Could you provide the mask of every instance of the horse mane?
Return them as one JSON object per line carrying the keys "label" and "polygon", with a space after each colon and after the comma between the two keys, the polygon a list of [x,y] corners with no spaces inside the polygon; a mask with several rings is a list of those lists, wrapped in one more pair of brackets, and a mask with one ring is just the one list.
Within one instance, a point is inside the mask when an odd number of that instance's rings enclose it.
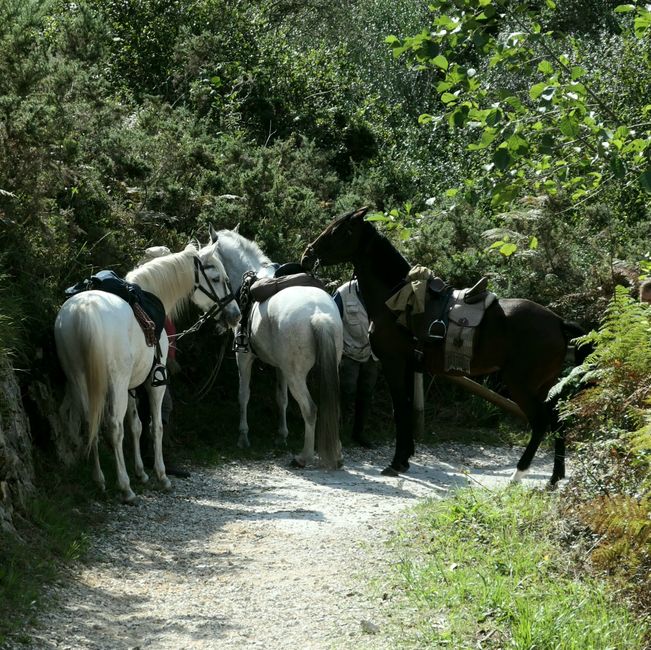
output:
{"label": "horse mane", "polygon": [[368,226],[370,237],[369,235],[368,245],[373,247],[376,263],[375,273],[379,276],[389,280],[393,279],[397,276],[401,278],[405,278],[410,270],[411,265],[386,236],[381,233],[370,223],[366,222]]}
{"label": "horse mane", "polygon": [[143,289],[156,295],[162,302],[168,316],[175,317],[184,309],[194,286],[194,259],[199,253],[194,246],[189,245],[184,251],[155,258],[130,271],[126,276],[127,281],[137,284]]}
{"label": "horse mane", "polygon": [[230,230],[221,230],[217,232],[220,251],[223,248],[224,240],[230,240],[230,248],[238,252],[241,258],[255,259],[261,266],[271,264],[271,260],[262,250],[257,243],[246,238],[236,231]]}

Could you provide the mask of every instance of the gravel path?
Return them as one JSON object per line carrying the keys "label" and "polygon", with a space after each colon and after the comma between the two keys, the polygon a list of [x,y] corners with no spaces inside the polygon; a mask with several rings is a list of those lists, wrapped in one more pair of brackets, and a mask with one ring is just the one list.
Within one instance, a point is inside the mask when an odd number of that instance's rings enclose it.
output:
{"label": "gravel path", "polygon": [[[50,589],[47,610],[40,614],[35,629],[28,631],[32,642],[15,648],[52,649],[250,649],[393,649],[381,598],[372,596],[368,581],[381,576],[390,561],[384,543],[400,512],[424,497],[444,498],[450,489],[471,482],[493,487],[507,482],[520,450],[447,444],[428,449],[420,447],[409,474],[400,479],[383,477],[379,471],[392,452],[387,448],[369,451],[347,450],[345,469],[331,473],[312,468],[299,471],[287,468],[285,459],[234,462],[218,468],[193,468],[191,479],[175,480],[172,494],[145,489],[136,508],[103,503],[110,511],[107,524],[94,533],[89,557],[74,568],[72,576]],[[541,483],[550,475],[550,458],[540,453],[527,480]]]}

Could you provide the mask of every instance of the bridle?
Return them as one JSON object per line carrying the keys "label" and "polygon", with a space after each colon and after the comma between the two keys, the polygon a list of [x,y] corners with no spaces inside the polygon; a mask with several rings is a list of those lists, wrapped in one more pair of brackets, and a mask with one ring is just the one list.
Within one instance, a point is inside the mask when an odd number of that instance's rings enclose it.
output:
{"label": "bridle", "polygon": [[[207,321],[212,318],[217,318],[231,301],[237,301],[232,289],[228,277],[224,278],[228,290],[227,294],[221,298],[217,295],[201,261],[198,257],[194,257],[194,283],[193,292],[198,290],[208,297],[214,304],[200,316],[198,320],[191,327],[176,335],[175,338],[177,340],[189,333],[195,332]],[[202,277],[208,288],[203,285],[201,281]]]}

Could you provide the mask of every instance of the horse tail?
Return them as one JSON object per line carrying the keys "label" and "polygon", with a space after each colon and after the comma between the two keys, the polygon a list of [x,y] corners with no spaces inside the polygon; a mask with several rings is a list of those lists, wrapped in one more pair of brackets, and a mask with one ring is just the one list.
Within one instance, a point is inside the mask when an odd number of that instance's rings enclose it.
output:
{"label": "horse tail", "polygon": [[[573,339],[586,335],[586,331],[577,323],[573,321],[562,321],[562,330],[568,347]],[[583,343],[574,347],[574,365],[581,365],[585,360],[594,350],[594,346],[590,343]]]}
{"label": "horse tail", "polygon": [[85,312],[84,317],[75,320],[75,341],[81,363],[80,372],[74,376],[74,382],[77,386],[80,402],[87,422],[88,432],[88,439],[87,452],[90,452],[98,437],[100,426],[106,406],[107,395],[109,386],[109,360],[104,353],[101,343],[104,337],[99,318],[93,313]]}
{"label": "horse tail", "polygon": [[311,320],[316,344],[316,362],[319,385],[319,400],[316,425],[316,435],[317,449],[322,463],[329,468],[336,468],[340,458],[339,423],[339,391],[338,358],[334,333],[331,325],[332,321],[328,316],[321,315]]}

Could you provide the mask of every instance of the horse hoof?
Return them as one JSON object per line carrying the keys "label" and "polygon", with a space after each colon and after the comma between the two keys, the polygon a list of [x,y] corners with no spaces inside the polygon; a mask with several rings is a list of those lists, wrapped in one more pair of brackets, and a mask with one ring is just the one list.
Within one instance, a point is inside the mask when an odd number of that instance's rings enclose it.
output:
{"label": "horse hoof", "polygon": [[148,474],[143,472],[139,477],[140,482],[144,484],[145,484],[149,481],[149,477]]}
{"label": "horse hoof", "polygon": [[248,438],[243,439],[239,438],[237,443],[237,447],[241,449],[247,449],[251,446],[249,441]]}
{"label": "horse hoof", "polygon": [[290,463],[290,467],[296,469],[304,469],[306,465],[304,461],[299,461],[299,460],[295,458],[294,457]]}
{"label": "horse hoof", "polygon": [[336,469],[341,469],[344,467],[344,463],[343,459],[339,459],[336,464]]}
{"label": "horse hoof", "polygon": [[278,448],[286,448],[287,446],[287,442],[286,437],[278,436],[277,436],[274,441],[274,446]]}
{"label": "horse hoof", "polygon": [[381,471],[381,475],[386,476],[396,477],[400,475],[400,473],[390,465],[383,470]]}
{"label": "horse hoof", "polygon": [[138,501],[138,499],[136,495],[131,491],[130,491],[122,495],[122,503],[126,505],[130,505],[132,506],[137,505]]}
{"label": "horse hoof", "polygon": [[172,484],[169,478],[165,477],[165,478],[161,480],[161,487],[163,491],[167,492],[171,492],[172,490]]}

